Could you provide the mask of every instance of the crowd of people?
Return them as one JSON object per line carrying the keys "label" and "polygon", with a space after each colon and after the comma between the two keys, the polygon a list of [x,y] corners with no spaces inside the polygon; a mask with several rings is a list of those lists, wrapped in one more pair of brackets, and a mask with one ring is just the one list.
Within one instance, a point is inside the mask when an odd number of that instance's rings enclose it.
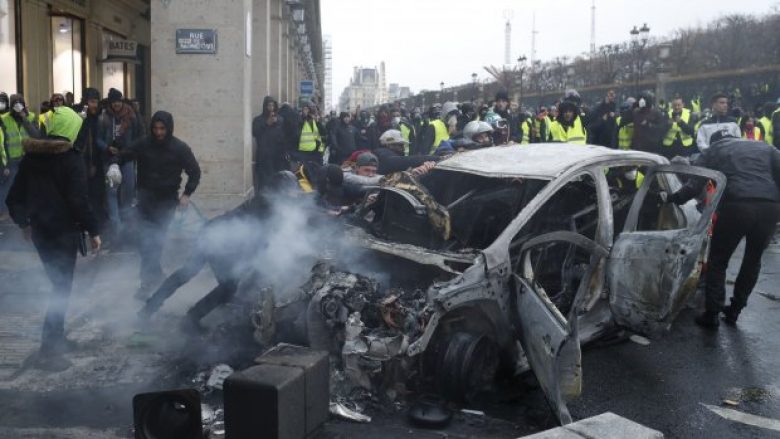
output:
{"label": "crowd of people", "polygon": [[[260,114],[252,120],[251,130],[254,141],[254,198],[227,216],[268,211],[262,194],[279,189],[281,181],[291,181],[299,192],[312,194],[323,211],[337,216],[348,211],[386,176],[405,170],[417,176],[430,172],[440,160],[460,152],[501,145],[520,148],[531,143],[562,142],[655,153],[668,157],[691,157],[699,164],[725,172],[732,189],[721,212],[733,212],[732,219],[715,226],[711,273],[708,277],[708,309],[700,322],[713,327],[721,310],[725,290],[721,278],[738,239],[747,236],[752,267],[744,268],[738,279],[740,293],[729,314],[734,322],[754,285],[761,256],[780,217],[780,109],[772,102],[746,112],[730,104],[727,94],[712,95],[709,109],[702,109],[699,98],[687,102],[676,95],[667,105],[646,91],[619,104],[613,90],[590,108],[574,90],[568,90],[559,101],[530,113],[511,101],[507,92],[498,92],[491,103],[447,102],[410,110],[399,104],[383,104],[372,113],[365,109],[322,116],[314,103],[304,103],[300,109],[266,96]],[[173,115],[163,111],[156,112],[147,127],[136,103],[112,88],[104,100],[96,89],[87,88],[81,102],[75,105],[72,94],[54,94],[37,115],[29,109],[23,96],[0,93],[0,153],[2,198],[11,218],[37,248],[55,291],[46,316],[40,353],[44,366],[59,369],[69,366],[61,354],[69,348],[64,333],[64,317],[78,251],[85,253],[88,240],[96,252],[103,245],[102,234],[113,247],[136,243],[140,254],[140,298],[149,298],[140,315],[147,319],[176,289],[195,275],[208,261],[214,268],[227,266],[203,249],[165,282],[160,260],[167,230],[177,207],[186,207],[200,180],[200,168],[190,147],[174,136]],[[237,278],[220,274],[220,284],[189,313],[191,325],[235,293]],[[673,194],[670,199],[681,203],[696,193]],[[749,224],[737,212],[754,212]],[[182,174],[188,175],[184,188]]]}
{"label": "crowd of people", "polygon": [[[358,153],[371,152],[377,156],[380,174],[439,159],[455,152],[495,145],[558,142],[599,145],[611,148],[652,152],[670,159],[677,156],[690,157],[707,148],[710,135],[726,126],[735,137],[761,141],[780,148],[780,111],[777,103],[770,102],[746,111],[734,105],[726,94],[713,95],[710,108],[702,108],[701,98],[693,98],[688,101],[677,95],[668,102],[656,100],[652,92],[644,92],[635,97],[627,97],[619,104],[614,90],[609,90],[603,100],[590,106],[583,102],[576,90],[567,90],[563,98],[548,106],[540,106],[535,112],[527,111],[510,100],[508,93],[498,91],[493,101],[484,104],[471,102],[434,104],[425,110],[418,108],[409,109],[397,104],[380,105],[373,114],[357,107],[356,111],[321,116],[314,104],[306,105],[298,112],[288,104],[280,105],[270,96],[263,101],[263,113],[254,119],[252,129],[256,144],[256,188],[260,188],[270,175],[282,170],[294,169],[301,163],[344,165],[346,172],[352,172]],[[404,148],[394,150],[380,140],[385,133],[391,133]]]}

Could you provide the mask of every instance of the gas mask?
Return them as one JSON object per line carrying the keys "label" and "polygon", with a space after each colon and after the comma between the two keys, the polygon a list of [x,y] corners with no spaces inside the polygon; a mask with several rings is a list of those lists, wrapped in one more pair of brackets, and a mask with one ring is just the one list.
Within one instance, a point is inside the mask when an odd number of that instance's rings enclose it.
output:
{"label": "gas mask", "polygon": [[645,108],[646,106],[646,100],[644,98],[640,98],[637,104],[639,108]]}
{"label": "gas mask", "polygon": [[23,103],[19,102],[18,102],[13,105],[13,110],[17,113],[21,113],[24,109],[25,107]]}

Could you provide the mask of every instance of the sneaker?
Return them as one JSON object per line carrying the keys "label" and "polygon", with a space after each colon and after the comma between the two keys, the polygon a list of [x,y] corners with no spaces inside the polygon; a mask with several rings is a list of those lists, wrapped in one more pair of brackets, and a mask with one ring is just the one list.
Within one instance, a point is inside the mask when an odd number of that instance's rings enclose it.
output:
{"label": "sneaker", "polygon": [[737,320],[741,311],[742,310],[732,305],[723,308],[723,318],[724,322],[732,326],[736,325]]}
{"label": "sneaker", "polygon": [[704,312],[698,316],[694,319],[695,323],[700,326],[707,329],[718,329],[719,323],[718,314],[714,314],[709,312]]}

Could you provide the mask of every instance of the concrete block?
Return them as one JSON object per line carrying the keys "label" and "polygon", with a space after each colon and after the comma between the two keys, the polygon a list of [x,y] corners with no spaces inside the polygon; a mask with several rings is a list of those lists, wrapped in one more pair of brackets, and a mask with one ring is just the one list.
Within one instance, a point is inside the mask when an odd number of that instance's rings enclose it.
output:
{"label": "concrete block", "polygon": [[640,439],[663,439],[664,435],[662,433],[639,424],[610,412],[606,412],[600,415],[585,419],[560,427],[524,437],[526,439],[621,439],[625,438]]}
{"label": "concrete block", "polygon": [[305,381],[303,372],[300,368],[263,364],[230,375],[225,381],[224,388],[225,432],[227,437],[234,439],[253,439],[262,438],[285,439],[302,439],[306,436],[305,407]]}
{"label": "concrete block", "polygon": [[330,378],[328,352],[318,351],[303,347],[287,344],[279,344],[256,359],[255,363],[292,367],[298,368],[303,372],[305,381],[305,403],[306,433],[310,434],[322,425],[329,418],[329,376]]}

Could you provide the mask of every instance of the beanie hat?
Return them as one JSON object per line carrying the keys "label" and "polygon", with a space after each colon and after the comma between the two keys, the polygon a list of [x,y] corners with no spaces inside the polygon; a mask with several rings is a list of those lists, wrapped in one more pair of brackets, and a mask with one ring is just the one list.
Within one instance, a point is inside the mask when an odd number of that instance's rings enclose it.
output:
{"label": "beanie hat", "polygon": [[108,93],[108,101],[112,103],[121,100],[123,96],[121,92],[115,88],[111,88]]}

